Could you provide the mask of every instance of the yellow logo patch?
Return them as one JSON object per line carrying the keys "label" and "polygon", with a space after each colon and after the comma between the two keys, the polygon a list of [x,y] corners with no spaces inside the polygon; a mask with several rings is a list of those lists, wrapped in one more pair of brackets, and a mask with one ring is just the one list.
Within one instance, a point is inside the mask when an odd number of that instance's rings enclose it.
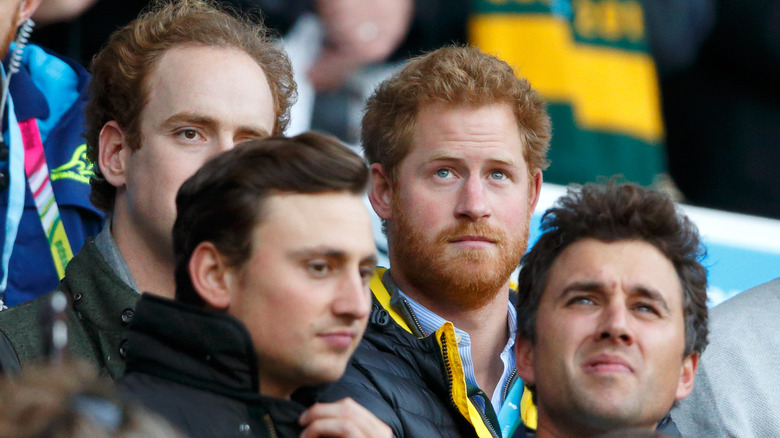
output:
{"label": "yellow logo patch", "polygon": [[86,144],[81,144],[74,152],[70,160],[66,163],[52,170],[49,178],[53,181],[64,179],[69,179],[89,185],[90,178],[94,175],[92,163],[87,160],[86,151]]}

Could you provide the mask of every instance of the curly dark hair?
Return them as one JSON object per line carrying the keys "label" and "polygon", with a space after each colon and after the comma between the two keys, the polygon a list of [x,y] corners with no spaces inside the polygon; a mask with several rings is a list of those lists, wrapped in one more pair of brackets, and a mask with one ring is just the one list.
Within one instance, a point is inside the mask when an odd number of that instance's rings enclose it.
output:
{"label": "curly dark hair", "polygon": [[522,259],[518,282],[519,301],[517,305],[518,337],[536,342],[536,315],[548,278],[548,272],[557,257],[572,243],[588,238],[606,242],[637,240],[647,242],[659,250],[674,266],[683,290],[683,306],[685,326],[685,356],[703,352],[707,344],[708,328],[708,312],[706,304],[707,272],[700,262],[706,252],[700,240],[696,226],[683,214],[679,211],[671,199],[664,194],[633,184],[622,184],[612,181],[605,184],[587,184],[578,189],[573,187],[543,215],[541,228],[543,233],[531,250]]}
{"label": "curly dark hair", "polygon": [[260,23],[222,9],[212,0],[162,0],[155,3],[131,23],[113,33],[106,44],[94,58],[91,67],[92,79],[89,86],[90,99],[86,108],[86,129],[87,159],[94,164],[94,176],[90,179],[91,189],[90,201],[97,207],[107,212],[113,211],[116,189],[104,179],[97,164],[99,152],[99,135],[104,125],[113,119],[126,132],[130,149],[136,150],[141,147],[140,119],[149,96],[148,77],[159,59],[171,48],[186,45],[232,48],[245,52],[263,69],[272,94],[276,118],[272,134],[282,134],[289,123],[290,109],[297,95],[290,61],[282,49],[273,42],[266,28]]}

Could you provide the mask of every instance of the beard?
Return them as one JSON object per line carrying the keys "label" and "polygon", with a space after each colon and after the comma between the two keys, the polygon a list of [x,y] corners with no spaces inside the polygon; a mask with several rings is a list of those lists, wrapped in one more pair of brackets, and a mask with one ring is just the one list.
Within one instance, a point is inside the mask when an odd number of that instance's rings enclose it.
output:
{"label": "beard", "polygon": [[[511,236],[480,221],[462,220],[457,224],[442,231],[431,241],[417,230],[394,194],[392,209],[393,220],[388,224],[388,237],[393,258],[391,269],[400,270],[411,285],[420,293],[432,300],[448,303],[462,310],[475,310],[483,307],[498,295],[519,263],[520,258],[527,248],[528,234],[528,220],[518,235]],[[466,235],[483,236],[496,244],[494,249],[463,249],[451,244],[452,240]]]}

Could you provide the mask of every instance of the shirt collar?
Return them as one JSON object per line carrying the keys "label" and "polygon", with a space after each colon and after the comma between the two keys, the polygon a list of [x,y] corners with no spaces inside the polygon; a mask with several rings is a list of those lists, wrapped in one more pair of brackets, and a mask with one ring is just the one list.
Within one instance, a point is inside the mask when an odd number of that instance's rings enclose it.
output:
{"label": "shirt collar", "polygon": [[138,290],[128,266],[111,233],[111,226],[112,222],[110,217],[106,221],[103,229],[95,238],[94,242],[98,250],[109,266],[120,279],[135,290]]}

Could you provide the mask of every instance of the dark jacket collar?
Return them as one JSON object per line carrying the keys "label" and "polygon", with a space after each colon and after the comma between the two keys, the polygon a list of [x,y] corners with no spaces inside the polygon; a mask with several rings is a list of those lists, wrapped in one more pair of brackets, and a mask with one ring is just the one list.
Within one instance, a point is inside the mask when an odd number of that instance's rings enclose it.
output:
{"label": "dark jacket collar", "polygon": [[245,398],[259,397],[258,368],[257,361],[250,335],[239,321],[227,315],[208,311],[148,294],[144,294],[138,303],[131,327],[127,360],[127,371],[139,371],[232,397]]}

